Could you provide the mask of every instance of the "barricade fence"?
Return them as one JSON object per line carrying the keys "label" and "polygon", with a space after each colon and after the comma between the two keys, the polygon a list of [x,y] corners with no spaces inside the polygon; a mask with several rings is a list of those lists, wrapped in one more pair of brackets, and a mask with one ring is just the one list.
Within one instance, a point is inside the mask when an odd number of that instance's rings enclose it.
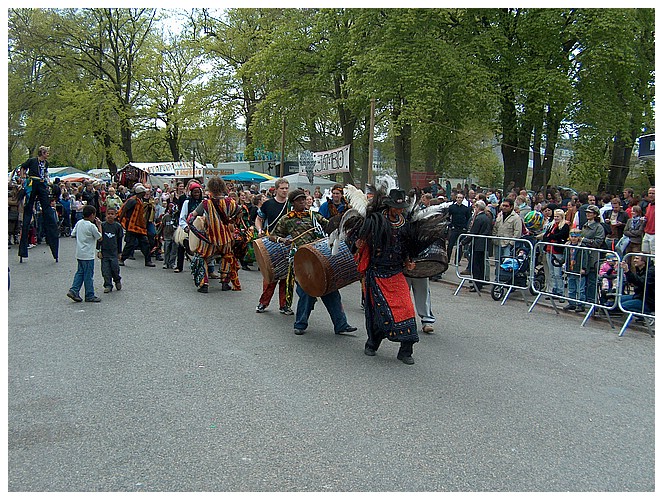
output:
{"label": "barricade fence", "polygon": [[[619,283],[623,284],[620,288],[621,292],[618,296],[617,302],[619,309],[628,315],[618,336],[622,337],[634,316],[643,318],[651,336],[653,336],[652,326],[655,319],[654,311],[647,302],[650,292],[653,300],[653,291],[655,276],[655,258],[652,254],[636,253],[626,253],[622,259],[626,266],[620,264],[619,275]],[[627,293],[630,282],[624,267],[636,275],[635,277],[638,282],[642,278],[642,283],[641,298],[634,293]],[[635,286],[630,291],[635,292]],[[640,262],[636,261],[640,258]]]}
{"label": "barricade fence", "polygon": [[465,248],[468,261],[468,271],[461,272],[460,267],[461,251],[457,250],[454,261],[455,271],[460,283],[454,294],[457,295],[462,288],[466,281],[471,281],[475,290],[480,293],[483,286],[487,285],[491,287],[491,295],[494,300],[500,300],[504,304],[512,290],[518,290],[523,294],[523,299],[527,302],[524,291],[530,289],[532,282],[531,277],[533,273],[531,257],[533,250],[532,242],[526,239],[518,238],[485,236],[465,233],[459,239],[459,247]]}
{"label": "barricade fence", "polygon": [[[527,305],[526,290],[535,297],[529,308],[530,313],[542,297],[549,301],[559,315],[558,306],[565,303],[564,310],[586,313],[582,322],[583,327],[593,314],[603,314],[614,329],[610,312],[618,309],[628,315],[620,333],[621,337],[634,316],[643,318],[653,337],[654,311],[647,306],[646,301],[633,302],[631,286],[625,278],[622,262],[630,264],[634,257],[643,259],[640,272],[647,276],[654,271],[654,255],[630,253],[622,256],[616,251],[586,247],[576,244],[560,244],[537,241],[534,237],[513,238],[465,234],[461,236],[453,264],[460,283],[453,295],[458,294],[468,280],[479,293],[484,285],[491,286],[491,295],[494,300],[501,300],[503,305],[512,290],[520,290]],[[461,259],[464,253],[468,260],[468,268],[461,271]],[[460,251],[461,245],[466,251]],[[647,287],[653,287],[653,281]]]}

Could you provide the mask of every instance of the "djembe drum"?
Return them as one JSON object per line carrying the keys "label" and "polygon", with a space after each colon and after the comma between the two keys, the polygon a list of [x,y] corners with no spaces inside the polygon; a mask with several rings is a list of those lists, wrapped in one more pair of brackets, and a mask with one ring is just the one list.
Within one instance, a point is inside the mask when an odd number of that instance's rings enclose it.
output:
{"label": "djembe drum", "polygon": [[294,269],[296,280],[306,293],[314,297],[321,297],[361,279],[356,263],[346,243],[341,241],[338,255],[332,255],[327,238],[299,247],[294,257]]}
{"label": "djembe drum", "polygon": [[253,246],[256,260],[264,279],[268,284],[286,278],[288,269],[288,256],[290,249],[285,244],[270,241],[268,237],[263,237],[253,241]]}
{"label": "djembe drum", "polygon": [[414,270],[404,270],[403,273],[406,277],[415,278],[429,278],[445,272],[448,268],[448,257],[444,243],[444,240],[438,240],[423,251],[412,261],[416,263]]}

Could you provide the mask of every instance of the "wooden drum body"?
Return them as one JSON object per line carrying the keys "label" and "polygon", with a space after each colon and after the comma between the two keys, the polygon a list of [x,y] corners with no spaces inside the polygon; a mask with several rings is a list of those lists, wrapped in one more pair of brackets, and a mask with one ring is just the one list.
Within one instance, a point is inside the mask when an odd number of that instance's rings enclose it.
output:
{"label": "wooden drum body", "polygon": [[299,247],[294,257],[294,269],[296,280],[306,293],[314,297],[320,297],[339,289],[361,279],[356,263],[349,249],[345,243],[341,242],[339,251],[337,255],[332,256],[327,238]]}
{"label": "wooden drum body", "polygon": [[263,237],[253,241],[253,246],[256,260],[265,281],[271,283],[286,278],[288,269],[288,255],[290,250],[288,246],[278,243],[270,241],[268,237]]}
{"label": "wooden drum body", "polygon": [[404,270],[404,276],[412,278],[430,278],[444,272],[448,269],[448,258],[445,246],[443,240],[431,245],[418,255],[413,261],[417,264],[413,270]]}

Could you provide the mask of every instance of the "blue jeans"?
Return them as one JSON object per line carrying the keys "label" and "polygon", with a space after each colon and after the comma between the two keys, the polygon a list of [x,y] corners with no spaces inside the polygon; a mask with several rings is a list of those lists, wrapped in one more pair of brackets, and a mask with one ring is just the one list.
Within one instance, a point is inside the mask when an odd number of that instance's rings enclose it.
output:
{"label": "blue jeans", "polygon": [[[347,322],[347,319],[342,306],[340,292],[334,291],[320,298],[325,306],[333,322],[335,333],[341,332],[350,326]],[[305,330],[308,326],[308,319],[318,298],[309,295],[304,291],[298,283],[296,285],[296,291],[298,299],[294,329]]]}
{"label": "blue jeans", "polygon": [[583,301],[585,300],[584,287],[583,281],[580,276],[574,275],[568,275],[568,301],[570,305],[579,305],[574,299],[578,300]]}
{"label": "blue jeans", "polygon": [[74,294],[78,296],[83,285],[85,286],[85,298],[89,299],[95,296],[93,280],[94,272],[94,260],[85,260],[77,259],[78,267],[74,277],[73,283],[70,289]]}
{"label": "blue jeans", "polygon": [[[546,258],[548,263],[551,279],[552,289],[552,293],[556,295],[563,296],[564,294],[564,284],[562,276],[562,266],[554,266],[553,260],[552,253],[546,253]],[[563,254],[558,254],[559,259],[563,257]]]}
{"label": "blue jeans", "polygon": [[652,312],[648,306],[640,299],[636,299],[633,295],[629,295],[622,298],[621,302],[621,306],[625,311],[629,311],[637,313],[646,314],[652,314]]}

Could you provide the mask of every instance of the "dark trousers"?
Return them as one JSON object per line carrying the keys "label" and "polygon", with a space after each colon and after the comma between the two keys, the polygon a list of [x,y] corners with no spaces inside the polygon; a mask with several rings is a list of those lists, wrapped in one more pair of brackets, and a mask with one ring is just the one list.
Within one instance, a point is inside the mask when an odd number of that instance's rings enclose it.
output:
{"label": "dark trousers", "polygon": [[144,255],[146,264],[151,262],[149,242],[147,236],[141,234],[130,232],[126,232],[125,245],[120,258],[123,261],[129,257],[136,248],[139,248]]}
{"label": "dark trousers", "polygon": [[18,252],[19,257],[28,257],[28,234],[33,216],[35,202],[38,200],[42,208],[42,213],[48,215],[44,217],[44,229],[46,241],[51,249],[54,258],[58,258],[59,241],[59,237],[57,225],[57,218],[50,204],[50,192],[47,184],[41,181],[33,180],[31,192],[27,202],[24,207],[23,222]]}
{"label": "dark trousers", "polygon": [[121,281],[120,271],[118,259],[118,256],[112,256],[108,257],[104,256],[101,260],[101,269],[102,275],[104,279],[104,288],[112,288],[113,282],[118,283]]}
{"label": "dark trousers", "polygon": [[[471,268],[472,278],[479,280],[485,280],[485,266],[486,256],[484,251],[479,252],[475,250],[471,256],[472,257]],[[475,281],[474,285],[477,289],[481,290],[483,284]]]}
{"label": "dark trousers", "polygon": [[450,266],[452,264],[451,255],[454,247],[458,241],[459,237],[464,233],[464,229],[450,229],[447,250],[448,260]]}
{"label": "dark trousers", "polygon": [[[369,331],[369,336],[365,346],[377,351],[384,337],[380,335],[372,335]],[[412,356],[413,352],[413,348],[414,342],[409,341],[407,342],[400,342],[400,347],[398,352],[398,356]]]}

